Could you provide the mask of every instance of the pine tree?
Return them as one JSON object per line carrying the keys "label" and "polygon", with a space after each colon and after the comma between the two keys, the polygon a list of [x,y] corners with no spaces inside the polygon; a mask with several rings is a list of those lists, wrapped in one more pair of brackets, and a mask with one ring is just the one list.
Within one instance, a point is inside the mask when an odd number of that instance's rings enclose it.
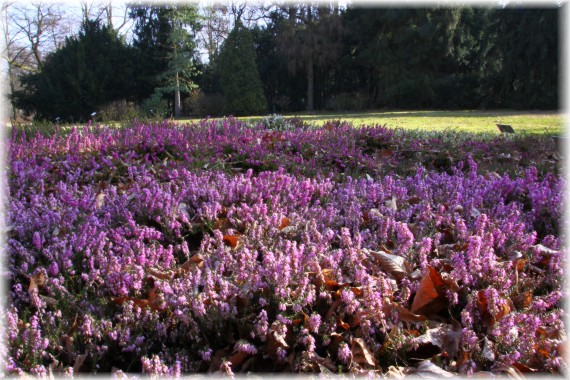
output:
{"label": "pine tree", "polygon": [[130,17],[135,20],[135,33],[134,46],[138,49],[141,56],[141,70],[146,78],[144,82],[140,84],[142,92],[149,96],[153,93],[158,97],[167,96],[173,100],[174,117],[181,117],[181,93],[187,93],[196,87],[194,80],[197,72],[194,55],[196,50],[195,31],[199,29],[198,14],[198,9],[196,5],[176,5],[136,5],[131,8]]}
{"label": "pine tree", "polygon": [[222,45],[218,63],[220,72],[220,81],[223,93],[226,99],[226,113],[238,116],[264,114],[267,109],[267,104],[257,69],[253,41],[250,31],[246,28],[238,21],[232,31]]}

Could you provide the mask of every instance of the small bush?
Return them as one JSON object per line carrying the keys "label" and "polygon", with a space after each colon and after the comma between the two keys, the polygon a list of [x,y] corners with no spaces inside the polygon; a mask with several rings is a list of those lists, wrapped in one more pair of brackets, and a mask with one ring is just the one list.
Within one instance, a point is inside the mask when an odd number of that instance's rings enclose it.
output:
{"label": "small bush", "polygon": [[167,117],[170,113],[170,108],[167,101],[164,99],[160,93],[155,92],[152,96],[144,101],[141,105],[141,109],[143,113],[149,116],[162,117]]}
{"label": "small bush", "polygon": [[101,120],[108,121],[121,121],[133,119],[139,116],[141,111],[134,103],[128,102],[124,99],[120,100],[114,101],[104,106],[98,111],[98,115]]}
{"label": "small bush", "polygon": [[210,116],[222,116],[225,105],[225,101],[223,95],[219,93],[210,94],[204,93],[200,88],[191,93],[189,97],[184,102],[184,108],[188,114],[201,117]]}

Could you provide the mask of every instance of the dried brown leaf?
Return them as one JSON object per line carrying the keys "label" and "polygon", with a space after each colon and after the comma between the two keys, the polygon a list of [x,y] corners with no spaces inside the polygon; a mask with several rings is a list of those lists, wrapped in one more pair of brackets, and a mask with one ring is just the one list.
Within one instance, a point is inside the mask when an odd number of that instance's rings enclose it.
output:
{"label": "dried brown leaf", "polygon": [[398,280],[400,280],[408,275],[406,267],[406,261],[403,257],[395,255],[382,252],[368,250],[374,259],[377,264],[380,265],[385,272],[391,275]]}
{"label": "dried brown leaf", "polygon": [[144,299],[132,297],[111,297],[111,301],[121,306],[124,302],[132,301],[134,305],[142,309],[148,307],[154,311],[160,311],[164,310],[164,306],[161,305],[160,300],[155,288],[154,288],[149,291],[147,299]]}
{"label": "dried brown leaf", "polygon": [[179,269],[184,272],[185,272],[189,271],[191,267],[196,266],[200,267],[203,265],[204,257],[200,254],[195,254],[188,260],[181,265],[180,265]]}
{"label": "dried brown leaf", "polygon": [[290,219],[287,217],[283,217],[285,218],[282,218],[279,228],[279,230],[282,230],[290,225]]}
{"label": "dried brown leaf", "polygon": [[445,307],[447,302],[444,293],[444,283],[441,277],[434,268],[428,266],[420,283],[412,304],[411,309],[412,313],[417,314],[434,314],[440,311]]}
{"label": "dried brown leaf", "polygon": [[95,204],[95,208],[98,209],[102,208],[104,206],[105,200],[106,195],[103,193],[99,193],[96,198]]}
{"label": "dried brown leaf", "polygon": [[421,377],[427,377],[431,378],[438,377],[442,377],[451,378],[456,376],[456,374],[446,371],[429,360],[423,360],[419,365],[416,370],[416,374]]}
{"label": "dried brown leaf", "polygon": [[531,368],[528,366],[522,363],[517,362],[512,365],[515,368],[519,371],[520,371],[521,375],[520,376],[524,378],[524,376],[522,376],[522,373],[531,373],[536,372],[539,370],[537,369]]}
{"label": "dried brown leaf", "polygon": [[248,353],[238,351],[234,351],[234,352],[229,358],[229,360],[232,364],[232,368],[234,369],[241,365],[249,355]]}
{"label": "dried brown leaf", "polygon": [[216,350],[212,356],[209,369],[208,368],[208,372],[214,372],[218,371],[225,358],[227,358],[230,353],[231,352],[229,347],[224,348]]}
{"label": "dried brown leaf", "polygon": [[352,338],[352,345],[351,350],[353,354],[353,361],[363,366],[376,367],[377,363],[373,355],[368,348],[366,344],[362,338]]}
{"label": "dried brown leaf", "polygon": [[174,275],[175,274],[171,271],[162,271],[154,268],[150,268],[148,274],[158,279],[165,280],[171,280]]}
{"label": "dried brown leaf", "polygon": [[409,205],[415,205],[421,202],[421,198],[418,196],[413,196],[409,198],[407,202],[408,202]]}
{"label": "dried brown leaf", "polygon": [[350,289],[357,298],[362,297],[363,293],[362,287],[351,287]]}
{"label": "dried brown leaf", "polygon": [[422,323],[428,319],[428,318],[422,315],[418,315],[413,313],[404,307],[399,304],[393,301],[392,305],[394,309],[398,312],[398,319],[402,321],[414,323]]}
{"label": "dried brown leaf", "polygon": [[341,318],[337,316],[336,318],[337,322],[337,327],[341,328],[341,329],[346,331],[350,329],[350,327],[348,323],[344,322]]}
{"label": "dried brown leaf", "polygon": [[388,159],[392,157],[394,153],[392,149],[390,148],[384,148],[379,151],[379,158],[384,159]]}
{"label": "dried brown leaf", "polygon": [[270,356],[275,362],[278,358],[277,352],[278,348],[290,348],[286,341],[284,337],[276,331],[273,326],[268,332],[266,337],[267,339],[267,347]]}
{"label": "dried brown leaf", "polygon": [[223,242],[227,245],[231,247],[233,249],[237,248],[239,241],[239,236],[235,235],[224,235],[223,238]]}
{"label": "dried brown leaf", "polygon": [[30,295],[34,292],[38,291],[38,288],[45,285],[47,281],[47,279],[44,273],[39,271],[30,278],[30,286],[29,284],[28,292]]}
{"label": "dried brown leaf", "polygon": [[326,321],[330,319],[335,313],[337,308],[339,307],[342,302],[342,300],[341,299],[337,299],[337,300],[333,302],[327,311],[324,319]]}
{"label": "dried brown leaf", "polygon": [[393,210],[394,211],[398,211],[397,202],[397,200],[395,196],[392,196],[392,198],[388,200],[385,201],[385,206],[388,208]]}
{"label": "dried brown leaf", "polygon": [[88,355],[87,354],[83,354],[77,356],[74,363],[73,372],[74,374],[78,374],[81,367],[85,361]]}

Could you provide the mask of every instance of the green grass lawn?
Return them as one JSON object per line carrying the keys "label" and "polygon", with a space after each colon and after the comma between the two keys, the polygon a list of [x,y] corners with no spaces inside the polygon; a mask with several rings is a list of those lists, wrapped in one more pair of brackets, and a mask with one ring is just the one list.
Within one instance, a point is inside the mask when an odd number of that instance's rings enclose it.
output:
{"label": "green grass lawn", "polygon": [[[499,132],[496,126],[497,123],[510,124],[516,132],[521,132],[543,134],[560,134],[563,130],[565,122],[563,113],[556,111],[540,111],[477,110],[473,111],[375,111],[355,113],[339,113],[327,112],[286,114],[285,117],[298,117],[317,124],[322,124],[328,120],[341,120],[351,122],[354,126],[379,124],[394,128],[413,129],[421,129],[429,131],[443,131],[490,132]],[[256,121],[262,117],[245,117],[240,119]],[[179,122],[196,121],[200,119],[184,119]]]}

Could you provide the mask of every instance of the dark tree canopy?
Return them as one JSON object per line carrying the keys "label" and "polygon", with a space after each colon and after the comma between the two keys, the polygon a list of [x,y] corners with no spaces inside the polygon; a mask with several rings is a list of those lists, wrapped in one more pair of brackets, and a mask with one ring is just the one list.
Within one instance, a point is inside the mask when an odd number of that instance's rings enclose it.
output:
{"label": "dark tree canopy", "polygon": [[257,69],[253,40],[250,31],[238,22],[223,44],[221,50],[218,61],[221,87],[225,97],[226,113],[237,116],[263,114],[267,109],[267,104]]}
{"label": "dark tree canopy", "polygon": [[78,36],[67,39],[64,46],[46,58],[41,72],[23,77],[22,81],[24,89],[14,94],[14,100],[18,107],[29,113],[35,113],[37,118],[53,120],[57,117],[71,121],[86,120],[92,112],[96,111],[102,106],[115,100],[125,99],[131,100],[137,97],[133,83],[136,76],[134,65],[135,51],[121,40],[115,31],[106,26],[102,26],[98,21],[85,21]]}
{"label": "dark tree canopy", "polygon": [[491,12],[488,32],[493,38],[494,43],[486,56],[490,73],[483,85],[487,97],[493,106],[515,108],[523,104],[525,108],[554,108],[558,107],[559,58],[558,53],[558,27],[559,13],[557,8],[507,8],[495,10]]}
{"label": "dark tree canopy", "polygon": [[[137,103],[145,111],[145,104],[160,104],[166,115],[185,116],[190,110],[196,116],[232,114],[237,115],[263,114],[267,111],[283,113],[307,110],[359,111],[369,109],[475,109],[479,108],[554,109],[559,108],[559,28],[560,6],[535,8],[507,6],[503,7],[435,6],[420,8],[371,7],[360,4],[341,7],[336,3],[289,3],[271,5],[270,12],[260,7],[254,10],[263,21],[249,28],[239,22],[246,5],[236,8],[234,29],[227,35],[215,25],[231,25],[230,13],[217,13],[215,24],[211,15],[201,18],[196,4],[135,4],[130,6],[130,17],[135,21],[131,46],[125,44],[115,31],[92,21],[87,22],[77,36],[68,39],[63,47],[47,57],[40,72],[22,77],[23,91],[12,90],[14,104],[20,109],[39,118],[61,117],[78,121],[113,100],[124,99]],[[201,45],[208,50],[208,62],[199,62],[197,42],[199,34],[208,38]],[[200,30],[203,21],[207,34]]]}
{"label": "dark tree canopy", "polygon": [[199,18],[196,5],[161,5],[142,5],[132,6],[130,17],[135,20],[134,47],[138,49],[141,56],[140,68],[145,80],[140,83],[139,93],[149,96],[153,94],[171,97],[173,100],[174,116],[180,116],[181,108],[181,93],[188,93],[194,86],[194,78],[197,73],[194,54],[196,49],[195,32],[199,27]]}

